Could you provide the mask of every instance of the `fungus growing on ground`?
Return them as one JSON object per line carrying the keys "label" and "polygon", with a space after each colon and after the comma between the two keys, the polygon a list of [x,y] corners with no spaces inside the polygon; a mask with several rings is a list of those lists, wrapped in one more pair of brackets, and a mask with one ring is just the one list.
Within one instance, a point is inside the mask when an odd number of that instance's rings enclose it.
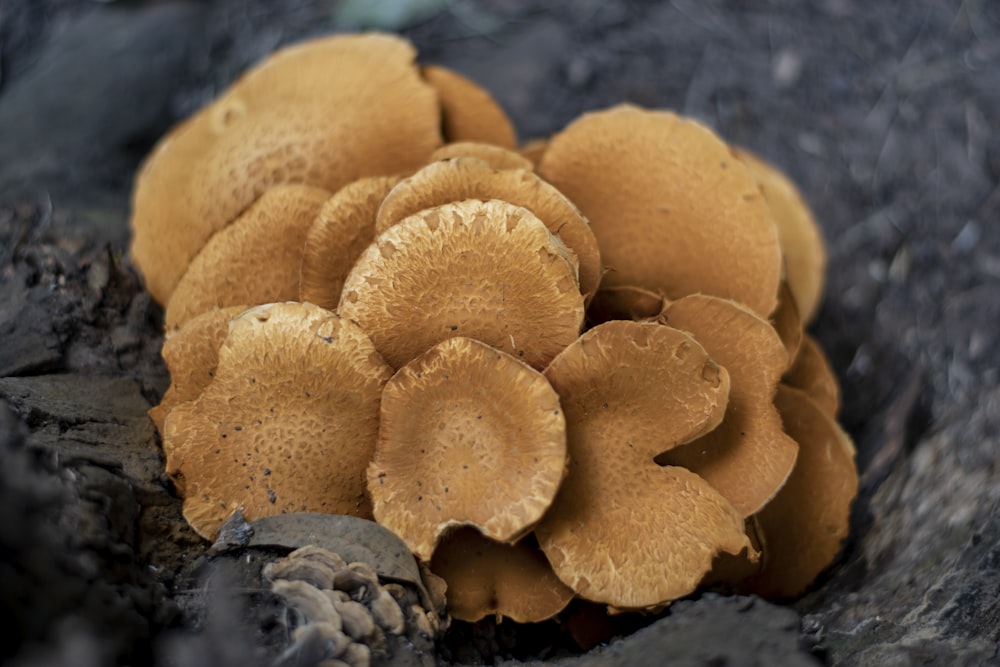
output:
{"label": "fungus growing on ground", "polygon": [[416,50],[405,40],[387,34],[329,36],[284,48],[242,76],[223,95],[172,131],[147,159],[137,179],[133,197],[132,254],[154,299],[165,304],[188,264],[212,234],[226,226],[271,185],[299,182],[334,191],[359,177],[407,172],[421,165],[441,142],[439,101],[435,90],[423,80],[415,63]]}
{"label": "fungus growing on ground", "polygon": [[302,185],[280,185],[268,190],[244,213],[232,223],[212,236],[191,262],[166,305],[164,322],[167,330],[177,329],[192,318],[207,310],[241,304],[256,305],[298,299],[303,247],[307,233],[322,205],[331,196],[326,190]]}
{"label": "fungus growing on ground", "polygon": [[723,420],[730,388],[729,377],[688,334],[660,324],[613,321],[593,328],[554,359],[544,372],[559,395],[566,417],[570,471],[553,505],[535,531],[539,542],[557,575],[581,597],[623,609],[653,608],[694,591],[719,552],[735,554],[751,547],[743,529],[743,515],[701,477],[681,467],[656,465],[655,456],[713,430]]}
{"label": "fungus growing on ground", "polygon": [[444,339],[461,336],[477,339],[509,353],[535,368],[543,368],[556,354],[577,337],[583,322],[583,299],[576,280],[576,268],[564,247],[529,210],[505,202],[470,200],[428,209],[409,217],[382,233],[358,260],[345,282],[338,312],[362,326],[391,367],[398,368]]}
{"label": "fungus growing on ground", "polygon": [[566,427],[558,395],[540,373],[511,356],[473,339],[450,337],[403,366],[386,385],[382,395],[380,427],[374,458],[368,471],[368,485],[377,521],[400,535],[417,557],[429,562],[439,538],[450,529],[464,525],[474,526],[491,539],[513,543],[531,529],[552,502],[566,469]]}
{"label": "fungus growing on ground", "polygon": [[248,519],[284,512],[317,511],[371,517],[371,510],[365,489],[365,471],[375,446],[381,390],[392,374],[364,333],[353,323],[311,304],[270,304],[248,310],[233,321],[220,350],[214,378],[197,399],[175,407],[165,419],[164,448],[167,453],[167,471],[184,488],[184,516],[198,533],[210,540],[232,512],[240,508]]}

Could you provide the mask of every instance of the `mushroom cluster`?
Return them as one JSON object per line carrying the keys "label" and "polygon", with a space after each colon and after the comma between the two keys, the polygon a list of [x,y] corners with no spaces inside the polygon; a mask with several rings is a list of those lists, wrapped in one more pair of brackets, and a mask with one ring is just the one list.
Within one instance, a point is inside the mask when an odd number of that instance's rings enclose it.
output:
{"label": "mushroom cluster", "polygon": [[137,178],[133,210],[133,257],[155,299],[164,305],[167,336],[163,352],[173,383],[151,415],[162,433],[168,473],[184,498],[184,516],[207,539],[238,509],[250,519],[287,512],[327,512],[373,518],[400,536],[417,558],[446,580],[450,614],[466,621],[493,615],[528,622],[552,618],[576,596],[618,610],[654,610],[705,585],[723,583],[776,598],[799,595],[834,558],[848,529],[849,506],[858,488],[853,446],[836,421],[839,388],[818,344],[804,331],[822,295],[825,255],[817,226],[791,181],[770,165],[725,143],[705,126],[675,114],[625,105],[584,115],[554,136],[518,149],[511,123],[485,91],[450,70],[416,65],[413,47],[397,37],[369,34],[331,37],[292,46],[272,56],[160,142]]}

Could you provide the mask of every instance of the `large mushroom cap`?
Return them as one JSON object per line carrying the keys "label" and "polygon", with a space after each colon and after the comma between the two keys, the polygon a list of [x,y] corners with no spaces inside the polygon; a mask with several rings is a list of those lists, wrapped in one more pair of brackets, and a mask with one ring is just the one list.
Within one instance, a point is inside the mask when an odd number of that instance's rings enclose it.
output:
{"label": "large mushroom cap", "polygon": [[167,417],[164,428],[168,475],[183,478],[185,518],[201,536],[211,539],[231,512],[241,508],[248,520],[284,512],[313,511],[371,517],[371,512],[365,489],[365,471],[375,447],[381,389],[392,373],[363,332],[354,324],[312,304],[286,303],[255,307],[234,320],[219,352],[215,377],[196,400],[176,407]]}
{"label": "large mushroom cap", "polygon": [[694,591],[720,551],[735,554],[749,547],[741,514],[704,480],[684,468],[657,466],[653,457],[714,428],[723,419],[730,383],[726,371],[715,364],[699,344],[681,331],[654,323],[612,321],[591,329],[552,361],[545,374],[558,393],[566,416],[570,471],[553,505],[535,531],[540,544],[558,576],[583,598],[625,609],[654,607]]}
{"label": "large mushroom cap", "polygon": [[427,208],[468,199],[500,200],[526,208],[541,220],[551,232],[575,253],[579,266],[580,290],[587,298],[595,292],[601,277],[601,258],[598,243],[586,220],[573,203],[551,185],[529,170],[496,168],[481,160],[472,158],[457,158],[432,163],[400,182],[386,197],[379,210],[376,222],[376,232],[381,233],[404,218]]}
{"label": "large mushroom cap", "polygon": [[787,352],[778,335],[766,320],[738,304],[714,297],[695,295],[671,303],[660,318],[669,325],[690,333],[729,373],[732,386],[725,418],[718,428],[694,441],[665,453],[657,461],[681,466],[696,473],[706,480],[746,517],[758,511],[783,485],[791,472],[798,450],[796,443],[783,432],[780,417],[772,402],[783,371],[788,365]]}
{"label": "large mushroom cap", "polygon": [[704,126],[669,112],[647,111],[628,105],[585,115],[550,140],[537,171],[577,205],[590,222],[599,243],[604,264],[609,268],[601,286],[631,285],[661,292],[671,299],[702,292],[739,301],[764,317],[774,310],[781,272],[781,254],[773,218],[748,167],[734,157],[729,147]]}
{"label": "large mushroom cap", "polygon": [[826,251],[821,232],[810,209],[794,183],[777,168],[744,149],[735,149],[736,156],[747,165],[758,183],[775,221],[785,262],[786,277],[803,322],[810,322],[817,311],[823,292],[826,263]]}
{"label": "large mushroom cap", "polygon": [[357,259],[375,238],[375,218],[383,199],[400,180],[398,176],[364,177],[344,187],[324,203],[308,231],[302,255],[299,290],[299,300],[313,303],[332,310],[338,305],[344,280]]}
{"label": "large mushroom cap", "polygon": [[557,395],[540,373],[501,351],[469,338],[451,338],[433,347],[400,369],[387,384],[382,395],[381,423],[375,455],[368,472],[368,485],[377,521],[402,537],[417,557],[429,562],[439,537],[454,526],[473,525],[491,539],[512,542],[526,534],[552,502],[564,474],[566,462],[566,427]]}
{"label": "large mushroom cap", "polygon": [[801,390],[780,385],[775,400],[787,432],[800,445],[800,453],[793,471],[784,487],[757,515],[766,543],[764,568],[749,584],[750,589],[768,597],[790,597],[798,595],[832,562],[849,530],[850,505],[858,490],[858,478],[854,460],[854,448],[850,440],[829,414]]}
{"label": "large mushroom cap", "polygon": [[467,78],[442,66],[428,65],[422,68],[423,77],[437,92],[441,106],[443,133],[447,142],[473,141],[493,144],[507,148],[517,148],[517,139],[515,129],[503,110],[486,90]]}
{"label": "large mushroom cap", "polygon": [[439,104],[434,89],[423,80],[415,64],[415,49],[403,39],[387,35],[365,34],[322,38],[283,49],[243,76],[222,96],[170,133],[148,158],[136,182],[133,200],[133,255],[155,300],[165,304],[191,259],[213,233],[228,224],[271,185],[288,182],[303,182],[333,191],[362,176],[408,172],[422,164],[441,141]]}
{"label": "large mushroom cap", "polygon": [[546,558],[530,535],[513,545],[490,540],[473,528],[465,527],[453,531],[443,538],[434,553],[431,563],[431,570],[447,582],[446,594],[449,614],[457,620],[472,622],[494,615],[499,621],[503,616],[519,623],[540,622],[553,617],[565,608],[574,596],[573,591],[556,576]]}
{"label": "large mushroom cap", "polygon": [[166,329],[170,330],[183,326],[185,322],[207,310],[241,304],[254,305],[298,299],[300,269],[306,235],[320,208],[331,194],[325,190],[309,186],[290,184],[276,186],[268,190],[239,218],[213,235],[193,259],[167,303],[164,316]]}
{"label": "large mushroom cap", "polygon": [[560,243],[529,210],[504,202],[469,200],[422,211],[383,232],[358,260],[345,282],[338,312],[362,325],[389,364],[396,369],[442,340],[459,336],[472,337],[507,352],[539,369],[576,338],[583,323],[583,298],[576,283],[576,272]]}

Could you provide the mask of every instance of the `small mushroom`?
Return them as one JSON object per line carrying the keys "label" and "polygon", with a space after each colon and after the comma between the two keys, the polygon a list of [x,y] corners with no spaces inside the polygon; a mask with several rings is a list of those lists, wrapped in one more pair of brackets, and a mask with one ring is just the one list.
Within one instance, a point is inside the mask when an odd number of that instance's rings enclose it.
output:
{"label": "small mushroom", "polygon": [[453,338],[440,343],[401,368],[386,385],[382,395],[381,424],[374,458],[368,470],[368,485],[377,521],[400,536],[420,560],[429,561],[440,537],[455,526],[474,525],[492,539],[512,543],[529,531],[551,504],[566,468],[566,427],[558,397],[542,375],[513,357],[472,339]]}
{"label": "small mushroom", "polygon": [[822,296],[826,264],[826,251],[821,232],[811,211],[793,182],[778,169],[745,149],[734,149],[735,156],[748,167],[758,183],[776,224],[780,243],[785,260],[786,277],[803,322],[809,323],[816,314]]}
{"label": "small mushroom", "polygon": [[773,404],[773,398],[782,373],[788,364],[787,353],[778,335],[766,320],[744,307],[717,297],[694,295],[672,302],[660,319],[671,326],[690,333],[729,374],[732,385],[725,417],[719,427],[703,437],[671,450],[656,459],[661,463],[683,467],[702,477],[746,517],[758,512],[783,485],[791,472],[798,450],[796,443],[783,432],[780,417]]}
{"label": "small mushroom", "polygon": [[360,324],[389,364],[396,369],[442,340],[458,336],[473,337],[505,351],[539,369],[577,336],[583,321],[583,299],[576,282],[576,272],[560,243],[529,210],[504,202],[469,200],[421,211],[380,234],[355,265],[345,281],[339,309],[341,315]]}
{"label": "small mushroom", "polygon": [[178,328],[191,319],[208,310],[242,304],[255,305],[297,299],[299,294],[299,273],[306,234],[322,204],[331,196],[326,190],[302,185],[280,185],[269,189],[244,213],[235,221],[215,234],[194,257],[167,303],[164,317],[167,330]]}
{"label": "small mushroom", "polygon": [[133,197],[133,258],[156,302],[166,303],[191,260],[214,233],[226,226],[271,186],[282,183],[302,182],[334,192],[360,177],[408,172],[421,165],[441,142],[440,127],[441,112],[435,90],[423,80],[416,65],[414,47],[399,37],[373,33],[324,37],[279,50],[243,76],[221,96],[171,132],[148,157],[138,177]]}
{"label": "small mushroom", "polygon": [[171,410],[179,404],[195,399],[211,381],[214,376],[218,360],[218,350],[228,332],[230,321],[245,310],[248,306],[239,305],[226,308],[209,310],[188,321],[182,328],[168,334],[162,347],[161,354],[170,373],[171,383],[158,405],[149,410],[149,415],[162,436],[164,420]]}
{"label": "small mushroom", "polygon": [[557,577],[532,536],[528,536],[512,545],[489,539],[473,528],[464,527],[454,530],[441,540],[431,560],[431,569],[447,581],[448,611],[453,618],[464,621],[473,622],[492,615],[499,621],[505,617],[520,623],[540,622],[552,618],[565,608],[574,596],[574,592]]}
{"label": "small mushroom", "polygon": [[341,629],[341,619],[333,604],[323,592],[305,580],[293,580],[277,579],[272,582],[271,588],[273,592],[284,599],[287,605],[299,612],[310,624],[328,624],[339,633]]}
{"label": "small mushroom", "polygon": [[796,358],[804,336],[803,325],[793,296],[787,282],[782,281],[779,291],[777,307],[770,317],[770,321],[773,327],[778,334],[786,350],[789,363]]}
{"label": "small mushroom", "polygon": [[672,300],[697,292],[737,300],[765,318],[774,310],[782,266],[777,230],[770,211],[750,171],[711,130],[694,121],[669,113],[623,105],[604,111],[586,114],[552,137],[538,167],[539,174],[575,203],[589,220],[600,245],[602,261],[608,268],[601,286],[631,285],[664,294]]}
{"label": "small mushroom", "polygon": [[503,147],[487,143],[468,141],[460,141],[446,144],[435,150],[430,157],[429,162],[441,161],[456,158],[475,158],[485,162],[495,169],[520,169],[530,171],[534,169],[534,163],[513,149]]}
{"label": "small mushroom", "polygon": [[337,308],[345,278],[358,258],[375,238],[375,218],[383,199],[400,180],[397,176],[361,178],[344,187],[323,204],[307,232],[302,253],[298,299],[332,310]]}
{"label": "small mushroom", "polygon": [[549,138],[537,138],[524,143],[520,148],[520,154],[530,161],[536,166],[540,163],[544,154],[548,147],[549,142]]}
{"label": "small mushroom", "polygon": [[470,141],[494,144],[506,148],[515,148],[517,144],[515,129],[505,113],[488,92],[470,80],[442,66],[428,65],[422,68],[423,79],[434,88],[438,95],[442,116],[443,135],[447,142]]}
{"label": "small mushroom", "polygon": [[200,535],[211,540],[224,520],[240,507],[248,520],[284,512],[313,511],[371,517],[370,505],[365,492],[365,470],[375,447],[381,390],[391,373],[365,334],[353,323],[309,303],[269,304],[249,310],[234,320],[220,350],[216,375],[198,398],[173,409],[164,425],[167,474],[183,480],[185,518]]}
{"label": "small mushroom", "polygon": [[591,329],[554,359],[544,373],[558,393],[566,416],[570,469],[555,502],[535,530],[541,547],[559,578],[581,597],[622,609],[648,609],[693,592],[719,552],[736,554],[749,545],[741,514],[703,478],[681,467],[656,465],[655,456],[714,429],[723,418],[729,393],[729,376],[694,339],[681,331],[655,323],[612,321]]}
{"label": "small mushroom", "polygon": [[749,589],[765,597],[784,598],[800,595],[833,560],[849,530],[850,505],[858,491],[858,477],[854,459],[854,445],[832,417],[803,391],[780,385],[775,400],[787,433],[799,444],[800,454],[788,481],[778,493],[757,515],[766,543],[766,554],[763,570],[747,584]]}
{"label": "small mushroom", "polygon": [[601,259],[597,241],[586,220],[572,202],[530,170],[496,168],[481,160],[470,158],[457,158],[429,164],[399,183],[386,197],[378,213],[375,233],[381,233],[408,216],[439,205],[471,199],[500,200],[528,209],[576,255],[579,266],[580,291],[587,297],[592,295],[601,279]]}
{"label": "small mushroom", "polygon": [[836,418],[839,411],[841,398],[839,385],[830,364],[816,340],[806,334],[791,366],[785,373],[782,380],[787,385],[803,390],[832,418]]}
{"label": "small mushroom", "polygon": [[588,306],[587,315],[587,322],[593,326],[612,320],[631,320],[635,321],[654,320],[660,315],[669,303],[663,295],[641,288],[633,286],[618,286],[600,288]]}

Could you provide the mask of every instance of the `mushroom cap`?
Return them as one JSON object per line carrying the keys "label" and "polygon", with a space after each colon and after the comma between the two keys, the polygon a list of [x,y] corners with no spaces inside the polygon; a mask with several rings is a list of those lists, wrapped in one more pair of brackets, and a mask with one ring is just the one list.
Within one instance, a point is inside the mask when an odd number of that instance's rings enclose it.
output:
{"label": "mushroom cap", "polygon": [[601,279],[601,258],[597,241],[589,225],[576,206],[551,185],[529,170],[517,169],[498,169],[480,160],[472,158],[456,158],[429,164],[399,183],[384,200],[376,221],[376,232],[380,234],[408,216],[431,207],[467,199],[500,200],[526,208],[536,216],[575,253],[579,264],[579,278],[580,290],[586,297],[592,295]]}
{"label": "mushroom cap", "polygon": [[587,314],[588,323],[595,325],[614,320],[631,320],[638,321],[654,319],[658,317],[667,306],[668,302],[663,295],[639,287],[629,286],[619,286],[615,287],[604,287],[598,290],[592,300],[588,305]]}
{"label": "mushroom cap", "polygon": [[149,410],[149,415],[162,436],[164,420],[171,410],[178,405],[197,398],[214,377],[218,359],[218,351],[229,330],[230,321],[245,310],[247,306],[240,305],[209,310],[190,320],[177,331],[168,334],[160,352],[170,373],[171,383],[158,405]]}
{"label": "mushroom cap", "polygon": [[796,443],[783,432],[780,417],[772,402],[782,373],[788,364],[787,353],[778,335],[766,320],[740,305],[717,297],[693,295],[671,303],[660,319],[669,325],[690,333],[729,374],[732,386],[725,418],[717,429],[658,458],[658,462],[682,466],[704,478],[746,517],[759,511],[783,485],[791,472],[798,450]]}
{"label": "mushroom cap", "polygon": [[719,552],[738,553],[748,545],[741,514],[704,480],[683,468],[657,466],[654,456],[713,429],[723,418],[729,387],[729,377],[688,334],[656,323],[612,321],[593,328],[553,360],[544,373],[558,393],[566,418],[570,469],[554,504],[535,530],[540,545],[559,577],[581,597],[622,609],[653,608],[694,591]]}
{"label": "mushroom cap", "polygon": [[778,334],[786,350],[788,361],[790,365],[796,357],[805,333],[795,300],[786,281],[782,281],[779,290],[777,307],[769,318],[773,327]]}
{"label": "mushroom cap", "polygon": [[238,219],[212,236],[193,259],[167,303],[164,317],[167,330],[178,328],[192,318],[207,310],[241,304],[256,305],[297,299],[299,294],[299,278],[303,249],[307,233],[322,205],[331,195],[326,190],[304,185],[289,184],[271,187]]}
{"label": "mushroom cap", "polygon": [[148,157],[138,177],[133,196],[133,258],[155,300],[165,303],[193,257],[213,233],[228,224],[268,188],[282,182],[302,182],[334,191],[359,177],[407,172],[419,167],[441,142],[439,105],[434,90],[423,81],[414,62],[416,53],[407,41],[390,35],[366,34],[325,37],[282,49],[243,76],[219,98],[172,131]]}
{"label": "mushroom cap", "polygon": [[199,535],[212,540],[222,522],[239,508],[248,520],[286,512],[312,511],[372,517],[365,487],[365,471],[375,448],[381,390],[393,372],[382,360],[365,334],[352,322],[311,304],[285,303],[253,307],[234,320],[219,351],[215,376],[197,399],[173,408],[164,424],[167,474],[180,479],[185,492],[183,514]]}
{"label": "mushroom cap", "polygon": [[543,156],[548,147],[549,142],[549,138],[537,138],[524,143],[520,148],[520,154],[529,160],[536,166],[540,163]]}
{"label": "mushroom cap", "polygon": [[534,539],[530,535],[512,545],[488,539],[472,527],[463,527],[450,532],[438,546],[431,561],[431,570],[447,582],[448,613],[454,618],[461,621],[474,622],[488,616],[505,617],[519,623],[532,623],[550,619],[564,609],[574,597],[573,591],[558,579]]}
{"label": "mushroom cap", "polygon": [[840,408],[841,398],[840,388],[835,374],[821,347],[812,336],[805,334],[797,354],[792,364],[782,378],[783,383],[806,392],[831,418],[836,418]]}
{"label": "mushroom cap", "polygon": [[745,149],[738,148],[733,150],[737,158],[749,167],[761,190],[775,221],[785,263],[786,277],[804,323],[810,322],[817,312],[823,291],[827,258],[821,231],[808,205],[793,182],[778,169]]}
{"label": "mushroom cap", "polygon": [[437,91],[441,109],[443,134],[447,142],[474,141],[493,144],[512,149],[518,147],[515,129],[504,111],[487,91],[469,79],[445,67],[433,65],[427,65],[422,68],[423,79]]}
{"label": "mushroom cap", "polygon": [[858,477],[854,459],[854,445],[832,417],[803,391],[783,385],[778,388],[775,400],[787,433],[799,444],[800,454],[790,477],[782,489],[757,515],[765,537],[766,549],[763,569],[749,584],[750,589],[765,597],[780,598],[798,596],[833,561],[849,531],[850,506],[858,490]]}
{"label": "mushroom cap", "polygon": [[776,228],[770,212],[748,168],[733,156],[730,148],[705,126],[666,111],[649,111],[626,105],[584,115],[551,139],[537,171],[576,204],[588,219],[600,246],[602,260],[608,268],[601,286],[633,285],[662,293],[673,299],[696,293],[710,294],[742,302],[763,317],[773,312],[781,273],[781,255]]}
{"label": "mushroom cap", "polygon": [[577,337],[583,322],[583,298],[577,286],[575,267],[568,262],[562,245],[529,210],[505,202],[469,200],[421,211],[382,233],[358,260],[345,282],[338,312],[362,325],[390,366],[398,368],[442,340],[458,336],[472,337],[507,352],[536,368],[543,368],[556,354]]}
{"label": "mushroom cap", "polygon": [[458,158],[473,158],[480,159],[496,169],[521,169],[530,171],[534,169],[534,163],[513,149],[482,142],[466,141],[448,143],[435,150],[430,157],[429,162]]}
{"label": "mushroom cap", "polygon": [[420,560],[429,561],[440,536],[455,526],[474,525],[488,538],[512,543],[529,531],[553,501],[566,468],[566,426],[557,394],[540,373],[507,354],[470,338],[448,338],[403,366],[386,385],[382,395],[381,424],[374,457],[368,471],[368,485],[377,521],[400,536]]}
{"label": "mushroom cap", "polygon": [[362,178],[345,186],[324,203],[307,233],[302,256],[298,298],[331,310],[337,309],[344,280],[358,258],[375,238],[375,218],[382,201],[388,193],[401,179],[397,176]]}

